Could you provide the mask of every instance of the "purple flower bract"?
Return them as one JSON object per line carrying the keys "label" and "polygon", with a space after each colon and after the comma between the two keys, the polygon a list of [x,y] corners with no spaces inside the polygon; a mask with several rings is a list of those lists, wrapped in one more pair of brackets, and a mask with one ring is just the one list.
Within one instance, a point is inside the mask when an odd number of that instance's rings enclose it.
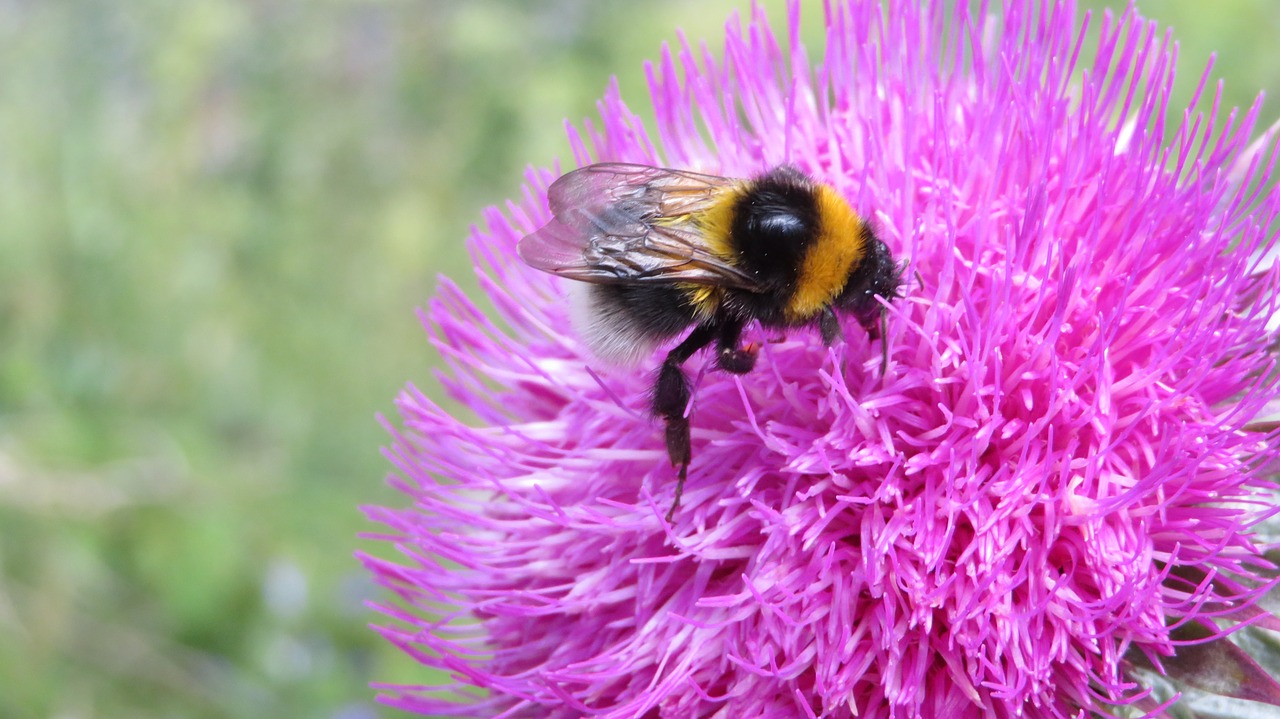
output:
{"label": "purple flower bract", "polygon": [[756,370],[738,378],[694,357],[693,459],[681,509],[666,523],[676,476],[647,403],[659,354],[640,370],[618,370],[595,362],[569,325],[564,281],[521,265],[514,244],[549,219],[544,193],[555,173],[532,171],[524,200],[489,212],[470,244],[492,312],[486,314],[446,280],[423,319],[447,365],[442,384],[474,417],[455,417],[412,388],[399,401],[403,422],[389,453],[411,508],[368,510],[403,552],[403,565],[364,557],[377,579],[398,595],[380,632],[424,663],[455,676],[453,687],[388,687],[384,701],[413,712],[486,717],[737,718],[772,717],[1074,717],[1128,703],[1160,712],[1132,672],[1136,660],[1156,668],[1179,649],[1179,627],[1205,626],[1213,637],[1261,614],[1254,606],[1274,571],[1252,529],[1273,510],[1268,477],[1280,458],[1280,443],[1261,420],[1278,398],[1273,326],[1277,299],[1275,149],[1270,134],[1251,142],[1257,110],[1224,113],[1203,80],[1204,112],[1169,107],[1175,55],[1171,38],[1132,12],[1083,23],[1069,2],[1008,2],[1000,15],[969,12],[967,3],[832,1],[826,11],[825,56],[814,62],[799,43],[799,5],[789,12],[785,52],[758,11],[746,28],[730,22],[723,59],[682,46],[649,69],[657,141],[611,89],[600,105],[602,124],[574,135],[578,163],[612,159],[746,177],[789,162],[843,193],[906,264],[904,296],[889,307],[883,374],[880,343],[847,320],[845,341],[826,348],[814,331],[767,337]]}

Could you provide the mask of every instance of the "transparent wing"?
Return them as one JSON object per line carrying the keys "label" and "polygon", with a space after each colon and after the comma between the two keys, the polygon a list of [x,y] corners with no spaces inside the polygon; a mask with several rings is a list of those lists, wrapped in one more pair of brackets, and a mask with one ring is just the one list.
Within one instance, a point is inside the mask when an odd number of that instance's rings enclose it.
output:
{"label": "transparent wing", "polygon": [[547,225],[520,240],[518,251],[524,262],[535,268],[577,280],[603,284],[693,283],[756,290],[755,280],[709,249],[695,218],[738,182],[728,178],[634,164],[601,163],[574,170],[555,181],[547,191],[553,218]]}

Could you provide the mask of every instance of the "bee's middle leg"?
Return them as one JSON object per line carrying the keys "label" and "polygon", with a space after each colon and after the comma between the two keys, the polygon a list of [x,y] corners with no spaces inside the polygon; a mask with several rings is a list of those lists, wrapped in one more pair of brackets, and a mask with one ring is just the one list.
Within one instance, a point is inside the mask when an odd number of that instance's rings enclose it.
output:
{"label": "bee's middle leg", "polygon": [[728,372],[736,374],[744,374],[749,372],[754,368],[759,348],[755,344],[739,346],[744,323],[742,320],[730,319],[719,325],[717,343],[717,363],[720,368]]}

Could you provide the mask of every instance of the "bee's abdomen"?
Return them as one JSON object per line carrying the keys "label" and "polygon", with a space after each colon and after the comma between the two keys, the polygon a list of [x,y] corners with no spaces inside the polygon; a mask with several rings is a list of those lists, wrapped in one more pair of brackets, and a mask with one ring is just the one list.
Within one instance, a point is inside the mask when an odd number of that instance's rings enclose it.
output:
{"label": "bee's abdomen", "polygon": [[679,334],[695,321],[697,313],[685,292],[676,286],[660,285],[575,284],[571,288],[572,319],[576,330],[599,358],[616,365],[631,366],[644,359],[658,344]]}

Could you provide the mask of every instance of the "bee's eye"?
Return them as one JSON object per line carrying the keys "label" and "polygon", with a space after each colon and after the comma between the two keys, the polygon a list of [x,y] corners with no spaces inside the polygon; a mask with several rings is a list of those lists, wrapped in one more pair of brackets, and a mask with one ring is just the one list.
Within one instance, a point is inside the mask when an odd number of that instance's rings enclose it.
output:
{"label": "bee's eye", "polygon": [[891,300],[897,297],[901,283],[900,270],[885,244],[876,238],[867,245],[867,252],[862,262],[851,271],[848,282],[841,294],[833,303],[839,308],[859,315],[864,320],[879,310],[879,304],[875,301],[876,296]]}

